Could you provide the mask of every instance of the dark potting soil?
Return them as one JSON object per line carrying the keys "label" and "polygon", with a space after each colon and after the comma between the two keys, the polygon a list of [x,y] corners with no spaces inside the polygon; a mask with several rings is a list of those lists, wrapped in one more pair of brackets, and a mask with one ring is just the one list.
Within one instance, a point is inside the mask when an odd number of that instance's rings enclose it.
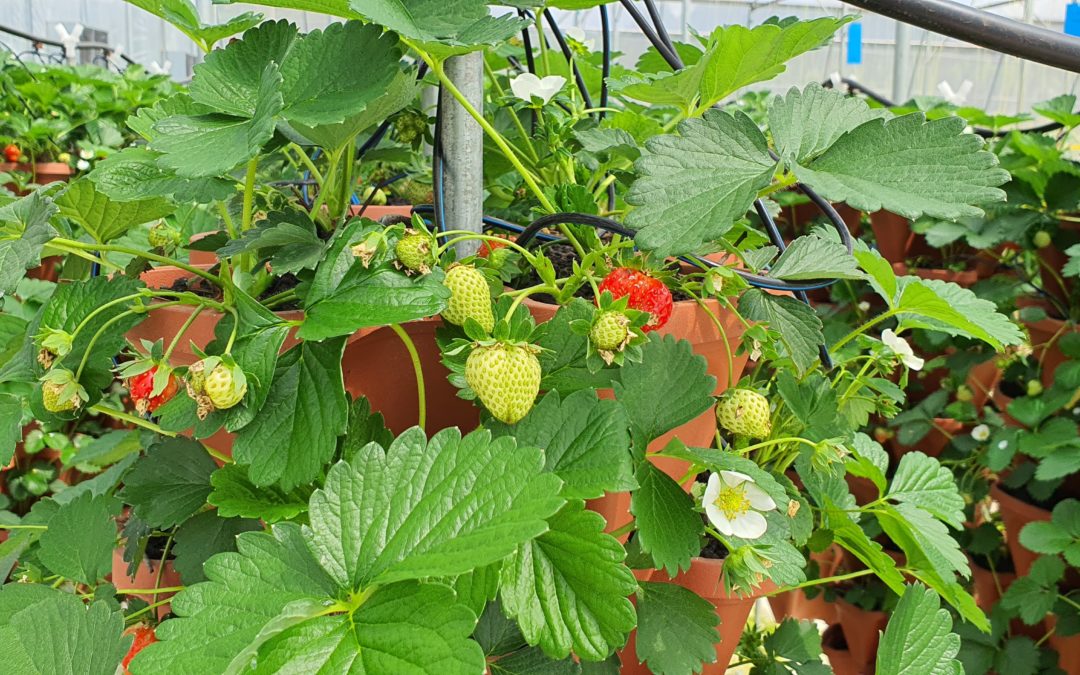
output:
{"label": "dark potting soil", "polygon": [[725,559],[728,553],[727,549],[715,538],[707,535],[706,538],[706,543],[699,557],[710,559]]}
{"label": "dark potting soil", "polygon": [[[193,276],[176,279],[168,290],[178,292],[190,292],[204,298],[218,301],[222,300],[222,292],[219,287],[200,277]],[[274,277],[269,287],[261,293],[258,299],[263,300],[297,287],[300,282],[296,276],[290,273],[278,277]],[[299,309],[301,305],[296,300],[273,307],[274,311],[285,311]],[[218,268],[214,267],[212,271],[216,272]]]}
{"label": "dark potting soil", "polygon": [[[149,537],[144,551],[144,560],[160,561],[165,551],[165,545],[168,540],[167,537],[160,536],[156,537]],[[167,557],[168,560],[173,560],[175,557],[173,549],[171,545]]]}
{"label": "dark potting soil", "polygon": [[[565,278],[573,274],[573,266],[578,257],[576,252],[570,244],[557,244],[546,245],[542,250],[545,256],[552,262],[557,278]],[[586,283],[575,293],[575,297],[595,301],[594,294],[590,285]],[[521,288],[538,284],[540,281],[535,272],[531,272],[524,278]],[[672,295],[675,302],[691,299],[689,295],[677,289],[672,289]],[[554,298],[548,295],[537,295],[533,297],[539,302],[554,303]],[[670,265],[669,270],[678,272],[678,266]]]}

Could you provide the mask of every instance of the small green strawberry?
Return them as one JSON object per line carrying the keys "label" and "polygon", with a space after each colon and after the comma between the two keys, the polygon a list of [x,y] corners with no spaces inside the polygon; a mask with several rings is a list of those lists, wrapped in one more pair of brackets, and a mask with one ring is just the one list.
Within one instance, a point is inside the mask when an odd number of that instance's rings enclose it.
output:
{"label": "small green strawberry", "polygon": [[613,310],[605,310],[598,313],[589,333],[590,339],[598,350],[610,352],[620,350],[630,337],[629,325],[631,320],[621,312]]}
{"label": "small green strawberry", "polygon": [[1034,397],[1038,396],[1043,392],[1044,388],[1040,380],[1036,379],[1032,379],[1026,383],[1026,392],[1028,397]]}
{"label": "small green strawberry", "polygon": [[763,395],[748,389],[733,389],[723,395],[717,405],[717,418],[722,427],[735,435],[761,439],[767,438],[771,432],[770,406],[768,401]]}
{"label": "small green strawberry", "polygon": [[1033,242],[1036,247],[1040,248],[1044,248],[1048,246],[1052,243],[1052,239],[1050,233],[1044,230],[1039,230],[1033,236]]}
{"label": "small green strawberry", "polygon": [[399,181],[393,185],[393,189],[402,199],[411,204],[429,204],[433,202],[433,195],[432,184],[421,182],[417,179],[409,178]]}
{"label": "small green strawberry", "polygon": [[409,228],[404,233],[395,246],[394,252],[398,263],[409,273],[427,274],[435,263],[433,252],[434,246],[433,238],[426,233]]}
{"label": "small green strawberry", "polygon": [[463,326],[468,318],[474,319],[488,334],[493,330],[495,322],[490,287],[483,273],[473,266],[457,264],[447,270],[443,283],[452,292],[447,307],[442,313],[443,318],[452,324]]}
{"label": "small green strawberry", "polygon": [[159,221],[150,228],[148,236],[149,243],[153,248],[170,249],[176,246],[180,243],[181,236],[180,232],[163,221]]}
{"label": "small green strawberry", "polygon": [[515,424],[527,415],[534,403],[539,390],[541,379],[541,367],[537,357],[538,347],[525,343],[494,342],[489,344],[479,344],[473,348],[466,361],[465,380],[494,418],[507,424]]}
{"label": "small green strawberry", "polygon": [[956,399],[961,402],[968,402],[972,401],[974,397],[974,392],[966,385],[962,384],[957,387],[956,394]]}
{"label": "small green strawberry", "polygon": [[89,397],[85,389],[75,380],[75,376],[71,371],[61,368],[56,368],[46,373],[42,380],[42,402],[45,409],[53,413],[60,413],[72,411],[80,407]]}
{"label": "small green strawberry", "polygon": [[228,409],[238,404],[243,398],[247,390],[246,377],[238,365],[223,359],[216,364],[206,375],[204,385],[205,394],[216,409]]}

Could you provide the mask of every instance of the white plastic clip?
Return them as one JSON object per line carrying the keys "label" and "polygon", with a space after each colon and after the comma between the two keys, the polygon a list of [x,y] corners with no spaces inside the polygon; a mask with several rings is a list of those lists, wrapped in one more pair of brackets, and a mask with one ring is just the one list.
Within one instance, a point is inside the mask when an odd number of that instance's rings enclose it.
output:
{"label": "white plastic clip", "polygon": [[76,61],[77,47],[80,41],[84,28],[81,24],[75,24],[73,30],[69,33],[62,23],[57,23],[54,28],[58,35],[63,48],[65,60],[70,64],[74,64]]}
{"label": "white plastic clip", "polygon": [[971,91],[973,87],[973,83],[969,80],[965,79],[960,86],[958,90],[954,91],[948,81],[943,80],[937,86],[939,92],[945,100],[951,104],[959,106],[963,105]]}

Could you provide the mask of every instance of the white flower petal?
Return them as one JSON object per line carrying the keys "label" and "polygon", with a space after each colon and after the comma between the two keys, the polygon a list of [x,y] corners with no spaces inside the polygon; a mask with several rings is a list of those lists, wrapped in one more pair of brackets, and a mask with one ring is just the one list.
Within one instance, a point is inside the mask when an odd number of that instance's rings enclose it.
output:
{"label": "white flower petal", "polygon": [[977,441],[982,442],[988,440],[991,434],[988,425],[984,424],[980,424],[973,428],[970,435]]}
{"label": "white flower petal", "polygon": [[761,488],[755,484],[747,482],[744,486],[744,493],[753,508],[759,511],[766,511],[775,510],[777,506],[774,500]]}
{"label": "white flower petal", "polygon": [[745,539],[757,539],[764,535],[767,529],[767,521],[763,515],[755,511],[749,511],[731,521],[732,536],[739,537]]}
{"label": "white flower petal", "polygon": [[902,357],[902,361],[910,370],[918,371],[922,369],[925,363],[925,359],[913,355],[905,355]]}
{"label": "white flower petal", "polygon": [[735,471],[721,470],[719,473],[727,485],[731,487],[734,487],[746,482],[753,484],[753,479],[748,475]]}
{"label": "white flower petal", "polygon": [[562,89],[566,82],[565,78],[556,75],[539,78],[535,74],[526,72],[510,80],[511,91],[520,99],[532,103],[536,97],[546,104]]}
{"label": "white flower petal", "polygon": [[703,496],[702,501],[705,504],[710,504],[714,502],[718,496],[721,486],[721,480],[719,474],[713,473],[709,476]]}
{"label": "white flower petal", "polygon": [[705,508],[706,515],[717,531],[726,536],[735,536],[733,524],[712,501],[705,501]]}

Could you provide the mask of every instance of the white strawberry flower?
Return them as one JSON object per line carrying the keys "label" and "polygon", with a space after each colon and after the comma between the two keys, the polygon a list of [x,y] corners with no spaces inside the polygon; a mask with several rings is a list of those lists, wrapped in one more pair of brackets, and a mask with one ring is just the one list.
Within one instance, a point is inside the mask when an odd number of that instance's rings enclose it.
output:
{"label": "white strawberry flower", "polygon": [[587,50],[592,51],[595,45],[595,41],[587,39],[586,33],[584,29],[578,26],[568,26],[563,32],[566,37],[585,47]]}
{"label": "white strawberry flower", "polygon": [[859,302],[857,306],[859,310],[864,313],[868,311],[871,306],[869,302],[864,300]]}
{"label": "white strawberry flower", "polygon": [[745,539],[757,539],[764,535],[767,529],[767,522],[763,513],[776,510],[777,506],[773,499],[748,476],[739,472],[724,470],[710,474],[702,499],[706,514],[709,520],[720,533],[726,536],[734,536]]}
{"label": "white strawberry flower", "polygon": [[985,424],[980,424],[972,428],[971,435],[974,440],[981,442],[985,442],[990,438],[991,432],[989,426]]}
{"label": "white strawberry flower", "polygon": [[925,360],[915,355],[911,347],[907,341],[899,336],[891,329],[887,329],[882,332],[881,337],[882,342],[896,355],[905,366],[912,370],[916,371],[921,370],[925,363]]}
{"label": "white strawberry flower", "polygon": [[83,159],[79,159],[76,164],[76,168],[80,171],[85,171],[90,168],[90,164],[87,160]]}
{"label": "white strawberry flower", "polygon": [[524,101],[531,103],[536,99],[541,100],[543,104],[547,104],[566,84],[566,78],[559,76],[553,75],[540,78],[534,74],[526,72],[512,79],[509,84],[515,96]]}

